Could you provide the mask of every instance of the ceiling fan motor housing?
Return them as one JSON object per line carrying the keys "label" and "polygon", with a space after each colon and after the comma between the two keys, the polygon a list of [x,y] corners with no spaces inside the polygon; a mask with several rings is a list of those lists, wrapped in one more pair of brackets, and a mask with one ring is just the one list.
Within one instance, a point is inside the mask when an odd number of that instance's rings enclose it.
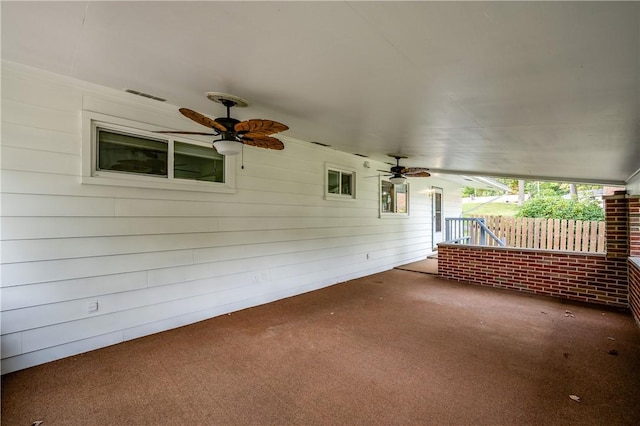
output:
{"label": "ceiling fan motor housing", "polygon": [[225,127],[228,131],[233,131],[235,125],[240,122],[239,120],[229,117],[220,117],[215,119],[215,121]]}
{"label": "ceiling fan motor housing", "polygon": [[220,134],[221,138],[220,140],[233,141],[238,141],[237,137],[236,136],[236,132],[234,131],[228,131],[224,132],[220,132],[222,133]]}

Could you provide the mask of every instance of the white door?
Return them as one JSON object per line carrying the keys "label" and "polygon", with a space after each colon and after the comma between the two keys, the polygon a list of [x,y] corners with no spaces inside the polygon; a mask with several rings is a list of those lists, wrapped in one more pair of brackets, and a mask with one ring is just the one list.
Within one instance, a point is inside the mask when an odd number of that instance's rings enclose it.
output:
{"label": "white door", "polygon": [[443,192],[442,188],[432,187],[433,192],[432,195],[432,213],[433,217],[432,222],[432,240],[433,250],[437,250],[437,244],[443,241],[444,238],[443,233],[444,229],[443,204]]}

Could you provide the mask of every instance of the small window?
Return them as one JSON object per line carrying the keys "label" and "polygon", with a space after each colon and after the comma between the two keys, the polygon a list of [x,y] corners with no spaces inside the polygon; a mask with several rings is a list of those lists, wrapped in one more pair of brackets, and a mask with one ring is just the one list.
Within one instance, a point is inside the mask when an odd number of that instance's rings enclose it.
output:
{"label": "small window", "polygon": [[328,198],[347,199],[351,199],[355,198],[355,172],[350,170],[335,168],[331,166],[327,166],[326,171],[327,180],[326,183],[326,193]]}
{"label": "small window", "polygon": [[[96,172],[105,171],[165,178],[171,180],[175,179],[224,183],[225,177],[224,156],[220,155],[211,147],[173,140],[173,138],[161,139],[155,139],[104,128],[97,127]],[[172,170],[172,174],[167,171]]]}
{"label": "small window", "polygon": [[330,194],[340,194],[341,192],[340,183],[341,173],[338,171],[333,170],[329,170],[328,173],[328,191],[326,191]]}
{"label": "small window", "polygon": [[381,213],[386,214],[408,214],[408,184],[394,184],[386,180],[381,180],[381,188],[380,192],[381,196],[380,204],[381,208]]}
{"label": "small window", "polygon": [[434,192],[434,196],[433,205],[435,220],[434,218],[435,224],[435,232],[442,232],[442,192]]}
{"label": "small window", "polygon": [[90,111],[83,111],[82,146],[82,184],[204,192],[235,193],[234,157],[226,157],[218,153],[209,142],[198,138],[183,135],[161,134],[153,132],[164,128]]}
{"label": "small window", "polygon": [[168,146],[166,141],[149,139],[131,135],[116,133],[102,129],[98,129],[97,170],[115,171],[119,172],[167,177],[167,164]]}

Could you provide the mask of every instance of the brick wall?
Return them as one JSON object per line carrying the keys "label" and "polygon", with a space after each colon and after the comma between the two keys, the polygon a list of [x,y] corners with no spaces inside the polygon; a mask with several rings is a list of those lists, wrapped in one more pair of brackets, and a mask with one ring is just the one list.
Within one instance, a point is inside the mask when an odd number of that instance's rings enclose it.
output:
{"label": "brick wall", "polygon": [[438,263],[439,275],[445,278],[477,284],[612,306],[630,308],[636,320],[640,326],[640,195],[627,195],[623,190],[605,197],[606,237],[606,255],[509,248],[470,246],[450,244],[438,244]]}
{"label": "brick wall", "polygon": [[640,327],[640,258],[629,259],[629,303],[630,307],[635,319]]}
{"label": "brick wall", "polygon": [[614,195],[604,197],[605,201],[605,229],[607,257],[612,258],[627,258],[629,254],[628,204],[628,200],[623,191],[617,191]]}
{"label": "brick wall", "polygon": [[629,197],[627,206],[628,210],[629,248],[629,255],[633,257],[640,257],[640,196]]}
{"label": "brick wall", "polygon": [[438,249],[438,263],[439,275],[445,278],[477,284],[557,297],[567,299],[621,307],[628,307],[628,289],[627,258],[609,257],[599,254],[583,254],[510,248],[469,246],[450,244],[439,244]]}

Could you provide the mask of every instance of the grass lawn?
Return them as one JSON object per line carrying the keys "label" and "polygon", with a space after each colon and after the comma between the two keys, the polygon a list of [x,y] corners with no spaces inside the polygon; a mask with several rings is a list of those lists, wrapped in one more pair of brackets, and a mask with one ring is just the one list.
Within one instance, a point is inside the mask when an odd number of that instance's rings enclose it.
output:
{"label": "grass lawn", "polygon": [[516,203],[488,203],[483,205],[482,203],[462,203],[462,212],[464,217],[487,216],[491,215],[496,216],[513,216],[520,210]]}

